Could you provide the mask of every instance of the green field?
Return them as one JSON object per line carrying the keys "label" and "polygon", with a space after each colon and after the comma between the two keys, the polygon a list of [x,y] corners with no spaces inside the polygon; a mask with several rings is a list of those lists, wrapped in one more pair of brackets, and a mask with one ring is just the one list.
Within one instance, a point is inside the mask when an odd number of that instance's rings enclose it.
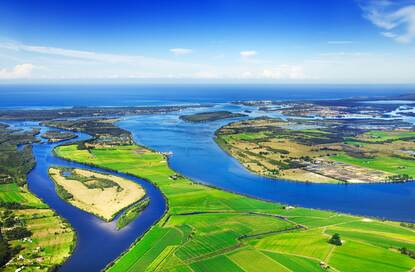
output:
{"label": "green field", "polygon": [[43,202],[25,189],[20,188],[16,183],[9,183],[7,184],[0,184],[0,202],[14,203],[18,203],[26,205],[32,207],[43,208],[47,207]]}
{"label": "green field", "polygon": [[[413,248],[415,243],[415,230],[403,227],[393,222],[385,222],[324,211],[300,208],[285,209],[283,205],[262,201],[204,186],[183,178],[174,180],[169,177],[175,174],[169,167],[163,155],[150,151],[143,153],[136,152],[139,146],[125,146],[84,150],[78,150],[76,145],[57,147],[56,152],[58,156],[84,163],[88,163],[145,178],[157,185],[167,198],[169,209],[163,218],[109,268],[108,271],[213,271],[322,271],[320,261],[330,266],[326,271],[409,271],[415,267],[415,260],[398,252],[401,247]],[[344,245],[336,246],[327,242],[335,232],[340,234]]]}
{"label": "green field", "polygon": [[[67,223],[38,198],[31,193],[25,188],[19,187],[16,183],[0,184],[0,202],[2,205],[16,203],[20,205],[20,208],[7,211],[12,213],[10,217],[17,218],[19,222],[32,232],[28,240],[19,239],[8,241],[11,248],[21,247],[19,253],[24,259],[13,258],[7,265],[2,267],[0,271],[14,271],[24,266],[24,271],[50,271],[55,267],[63,263],[69,256],[75,245],[75,234],[70,225]],[[0,207],[0,212],[2,221],[6,211],[5,207]],[[3,228],[2,233],[5,233]]]}
{"label": "green field", "polygon": [[415,161],[401,158],[397,157],[387,156],[377,156],[373,158],[363,158],[353,157],[344,153],[340,153],[329,158],[331,159],[340,162],[378,170],[400,175],[401,174],[406,174],[412,177],[415,177]]}
{"label": "green field", "polygon": [[380,131],[375,130],[364,133],[359,138],[365,140],[363,141],[372,142],[376,142],[393,141],[405,139],[411,139],[415,138],[415,132],[409,131]]}

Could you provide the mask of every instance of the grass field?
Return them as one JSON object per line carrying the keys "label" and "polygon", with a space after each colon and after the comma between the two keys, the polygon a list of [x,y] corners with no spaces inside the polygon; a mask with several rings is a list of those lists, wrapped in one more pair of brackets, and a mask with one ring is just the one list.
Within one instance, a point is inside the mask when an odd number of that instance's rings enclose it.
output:
{"label": "grass field", "polygon": [[409,131],[378,131],[374,130],[362,134],[357,137],[358,141],[359,140],[370,142],[378,142],[393,141],[405,139],[414,139],[415,137],[415,132]]}
{"label": "grass field", "polygon": [[7,184],[0,184],[0,202],[14,203],[18,203],[23,204],[28,206],[42,208],[47,207],[42,201],[29,192],[28,191],[27,189],[19,187],[16,183],[9,183]]}
{"label": "grass field", "polygon": [[341,162],[345,163],[378,170],[385,171],[391,173],[400,175],[401,174],[406,174],[412,177],[415,177],[415,161],[401,158],[397,157],[387,156],[377,156],[373,158],[361,158],[353,157],[349,155],[342,153],[338,154],[330,157],[330,159]]}
{"label": "grass field", "polygon": [[[414,245],[415,231],[391,222],[383,222],[324,211],[300,208],[286,209],[281,205],[253,199],[197,184],[185,178],[174,180],[168,178],[175,173],[169,168],[165,159],[161,154],[148,151],[143,153],[136,152],[139,146],[127,146],[86,150],[78,150],[76,145],[58,147],[56,152],[59,156],[83,163],[89,163],[146,178],[158,186],[168,199],[169,209],[166,215],[107,270],[112,271],[268,271],[323,271],[319,262],[323,262],[330,266],[329,271],[409,271],[415,267],[415,260],[398,252],[399,247]],[[341,247],[330,244],[328,240],[334,232],[339,232],[344,243]]]}

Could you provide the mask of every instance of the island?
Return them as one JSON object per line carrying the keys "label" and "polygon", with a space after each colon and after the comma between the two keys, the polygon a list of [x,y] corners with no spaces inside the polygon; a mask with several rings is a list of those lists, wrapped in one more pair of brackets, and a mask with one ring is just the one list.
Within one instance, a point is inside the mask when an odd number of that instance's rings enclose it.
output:
{"label": "island", "polygon": [[67,132],[55,130],[49,130],[41,135],[42,138],[47,139],[49,143],[54,143],[69,140],[78,137],[77,135],[71,132]]}
{"label": "island", "polygon": [[190,122],[206,122],[220,120],[222,119],[235,118],[247,116],[246,114],[236,113],[231,112],[227,111],[214,111],[212,112],[205,112],[197,113],[189,115],[184,115],[180,116],[180,119]]}
{"label": "island", "polygon": [[[22,109],[0,109],[0,120],[29,120],[40,121],[56,119],[87,117],[103,117],[110,116],[115,117],[132,115],[151,114],[164,113],[178,111],[191,108],[199,108],[203,106],[200,105],[172,105],[168,106],[151,106],[129,107],[76,107],[52,109],[20,110]],[[210,107],[210,105],[202,105],[205,107]]]}
{"label": "island", "polygon": [[94,171],[76,168],[69,168],[51,167],[49,170],[49,175],[56,184],[56,189],[59,196],[67,201],[71,204],[81,209],[97,216],[107,221],[111,221],[119,212],[137,202],[144,197],[145,193],[144,189],[138,184],[132,181],[112,175],[99,173]]}
{"label": "island", "polygon": [[403,182],[412,180],[415,175],[415,131],[409,124],[393,120],[377,120],[371,119],[363,120],[341,119],[293,119],[285,120],[273,118],[259,118],[232,123],[220,128],[216,133],[216,142],[228,153],[239,160],[246,168],[255,173],[270,177],[295,181],[322,183],[367,183],[390,182]]}

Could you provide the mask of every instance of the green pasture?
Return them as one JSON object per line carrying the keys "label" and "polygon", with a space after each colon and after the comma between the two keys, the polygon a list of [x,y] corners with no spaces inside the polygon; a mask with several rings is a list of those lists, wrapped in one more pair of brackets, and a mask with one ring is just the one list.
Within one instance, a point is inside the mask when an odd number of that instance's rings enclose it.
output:
{"label": "green pasture", "polygon": [[224,140],[228,142],[230,140],[241,140],[246,141],[262,139],[268,137],[269,134],[265,132],[247,132],[245,133],[241,133],[229,135],[221,135],[220,137],[224,139]]}
{"label": "green pasture", "polygon": [[415,132],[409,131],[386,131],[374,130],[365,133],[361,135],[364,140],[370,142],[377,142],[392,141],[406,139],[411,138],[415,138]]}
{"label": "green pasture", "polygon": [[0,184],[0,202],[17,203],[19,203],[28,206],[42,208],[46,207],[46,205],[39,199],[29,192],[24,188],[19,187],[16,183],[10,183],[6,184]]}
{"label": "green pasture", "polygon": [[363,158],[353,157],[344,153],[340,153],[329,157],[331,159],[336,161],[345,163],[373,169],[388,172],[394,174],[406,174],[412,177],[415,177],[415,160],[410,160],[397,157],[379,155],[374,158]]}

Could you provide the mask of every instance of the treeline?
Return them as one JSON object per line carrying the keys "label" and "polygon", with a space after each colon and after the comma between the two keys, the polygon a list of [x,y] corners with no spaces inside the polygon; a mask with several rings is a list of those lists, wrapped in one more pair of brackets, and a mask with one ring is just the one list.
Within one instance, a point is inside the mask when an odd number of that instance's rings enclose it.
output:
{"label": "treeline", "polygon": [[[29,144],[37,141],[35,135],[39,133],[39,131],[35,129],[28,131],[21,132],[8,129],[3,126],[0,130],[0,183],[12,183],[14,182],[21,186],[26,183],[26,174],[35,166],[35,160],[32,154],[32,149]],[[17,147],[21,146],[21,148]]]}
{"label": "treeline", "polygon": [[9,241],[21,239],[32,236],[32,232],[25,227],[24,222],[15,216],[12,211],[6,210],[2,212],[0,219],[0,267],[4,265],[12,258],[19,253],[22,248],[19,246],[12,247],[9,243]]}

